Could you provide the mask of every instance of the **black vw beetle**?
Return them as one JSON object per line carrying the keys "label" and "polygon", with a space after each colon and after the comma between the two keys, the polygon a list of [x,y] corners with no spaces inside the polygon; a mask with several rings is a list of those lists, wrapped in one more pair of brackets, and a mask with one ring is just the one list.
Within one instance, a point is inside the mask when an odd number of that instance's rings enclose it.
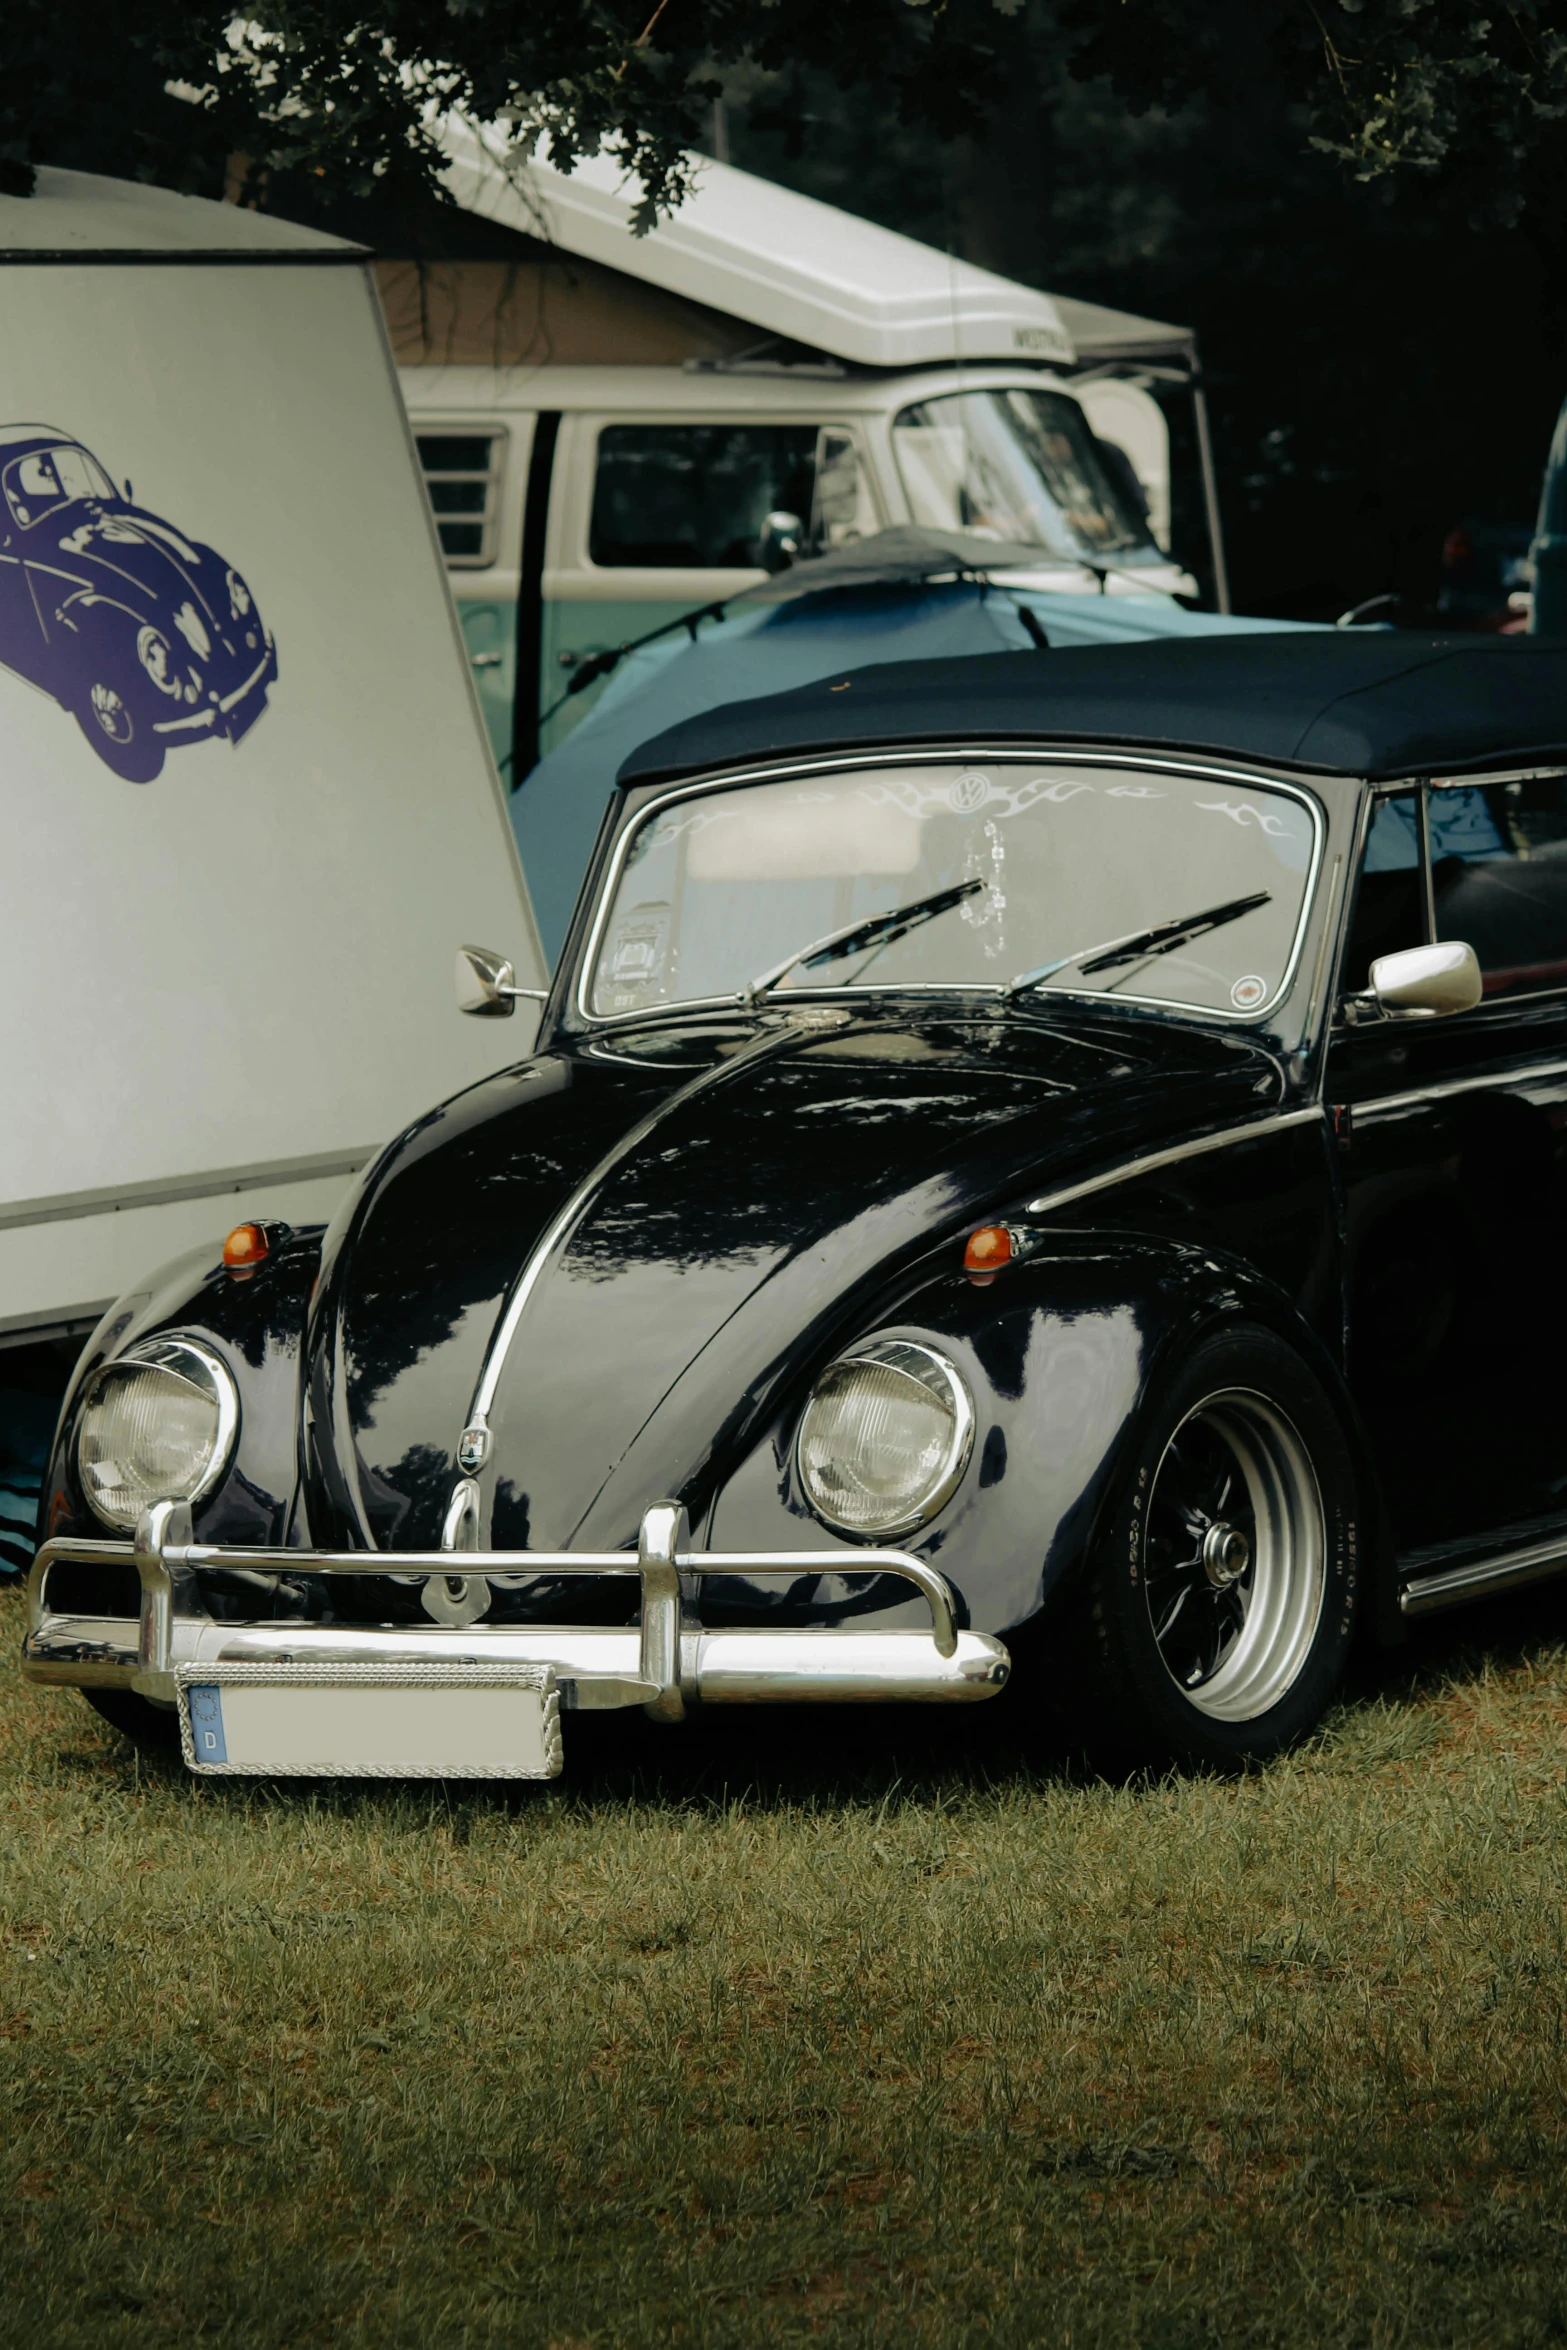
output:
{"label": "black vw beetle", "polygon": [[[197,1769],[541,1774],[560,1767],[560,1706],[639,1706],[672,1721],[697,1702],[986,1698],[1017,1662],[1044,1689],[1069,1674],[1149,1747],[1217,1763],[1271,1754],[1307,1733],[1333,1695],[1355,1633],[1567,1567],[1567,1417],[1554,1339],[1567,1293],[1567,651],[1538,641],[1320,633],[888,666],[706,715],[644,746],[622,772],[531,1057],[432,1111],[386,1148],[326,1232],[248,1226],[116,1304],[88,1346],[62,1417],[30,1589],[27,1672],[80,1687],[118,1723],[176,1719]],[[510,968],[476,947],[457,958],[465,1011],[513,1011]]]}

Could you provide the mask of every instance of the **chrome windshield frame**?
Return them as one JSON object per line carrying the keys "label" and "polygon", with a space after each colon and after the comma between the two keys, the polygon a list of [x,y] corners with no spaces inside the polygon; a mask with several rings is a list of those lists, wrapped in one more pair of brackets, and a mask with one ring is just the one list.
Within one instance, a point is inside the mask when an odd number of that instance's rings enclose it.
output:
{"label": "chrome windshield frame", "polygon": [[[630,844],[642,827],[671,805],[723,791],[802,778],[897,766],[948,766],[975,763],[1098,768],[1164,774],[1276,792],[1305,807],[1313,826],[1312,846],[1290,949],[1278,985],[1261,1005],[1245,1011],[1187,1003],[1173,998],[1068,986],[1048,987],[1023,1000],[1035,1008],[1057,997],[1165,1013],[1234,1027],[1255,1027],[1269,1020],[1294,987],[1321,875],[1329,821],[1322,801],[1306,784],[1258,769],[1208,760],[1053,744],[1039,749],[977,743],[829,754],[725,770],[668,786],[625,816],[603,875],[567,999],[577,1022],[594,1036],[631,1029],[662,1017],[727,1013],[746,1017],[742,992],[676,999],[613,1015],[591,1009],[589,993],[608,919],[628,858]],[[767,1000],[775,1007],[803,1002],[864,1003],[877,995],[945,999],[962,996],[1003,1003],[1006,980],[881,981],[862,987],[852,983],[792,988]]]}

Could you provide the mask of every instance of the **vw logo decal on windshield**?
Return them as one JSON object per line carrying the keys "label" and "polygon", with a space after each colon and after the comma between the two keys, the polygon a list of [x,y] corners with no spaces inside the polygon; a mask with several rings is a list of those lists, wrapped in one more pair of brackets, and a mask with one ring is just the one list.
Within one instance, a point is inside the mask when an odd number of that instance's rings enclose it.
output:
{"label": "vw logo decal on windshield", "polygon": [[948,784],[945,795],[953,811],[959,813],[970,813],[984,806],[991,796],[992,785],[987,775],[973,771],[965,771]]}
{"label": "vw logo decal on windshield", "polygon": [[274,641],[243,575],[220,554],[134,502],[132,482],[119,487],[95,455],[71,434],[42,423],[0,424],[0,664],[53,697],[71,715],[100,759],[128,782],[152,782],[173,747],[219,738],[236,745],[262,714],[279,669]]}

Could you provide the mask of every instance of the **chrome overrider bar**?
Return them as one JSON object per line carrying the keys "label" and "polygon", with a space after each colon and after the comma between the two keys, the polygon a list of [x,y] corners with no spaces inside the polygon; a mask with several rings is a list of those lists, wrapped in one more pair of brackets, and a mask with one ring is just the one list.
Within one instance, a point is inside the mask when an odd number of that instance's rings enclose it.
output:
{"label": "chrome overrider bar", "polygon": [[[999,1639],[956,1628],[953,1592],[944,1577],[905,1552],[863,1549],[763,1553],[691,1551],[685,1512],[677,1503],[657,1503],[642,1517],[637,1552],[348,1552],[212,1545],[193,1541],[188,1505],[162,1501],[143,1514],[133,1542],[61,1537],[40,1548],[29,1577],[23,1672],[36,1681],[129,1687],[155,1702],[174,1703],[176,1666],[222,1660],[268,1661],[533,1662],[553,1667],[566,1703],[593,1709],[640,1705],[655,1719],[679,1721],[689,1702],[976,1700],[1000,1691],[1011,1665]],[[488,1625],[368,1627],[300,1623],[218,1624],[199,1611],[194,1576],[203,1569],[243,1575],[357,1577],[426,1573],[460,1580],[495,1575],[636,1576],[641,1584],[640,1622],[626,1628]],[[930,1628],[706,1629],[683,1600],[682,1579],[728,1574],[801,1576],[812,1572],[892,1575],[913,1586],[929,1608]],[[140,1580],[140,1621],[54,1612],[47,1597],[51,1570],[66,1563],[134,1565]]]}

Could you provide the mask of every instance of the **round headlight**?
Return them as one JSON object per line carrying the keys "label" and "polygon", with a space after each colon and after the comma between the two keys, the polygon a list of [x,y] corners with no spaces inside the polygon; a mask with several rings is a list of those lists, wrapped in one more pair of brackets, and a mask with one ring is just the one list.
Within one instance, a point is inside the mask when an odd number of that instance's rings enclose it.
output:
{"label": "round headlight", "polygon": [[817,1383],[802,1417],[797,1442],[798,1474],[811,1507],[828,1525],[855,1535],[884,1535],[925,1523],[948,1500],[961,1480],[971,1449],[975,1415],[967,1388],[955,1366],[933,1350],[907,1341],[889,1340],[872,1343],[830,1365]]}
{"label": "round headlight", "polygon": [[214,1488],[228,1466],[238,1428],[238,1395],[230,1372],[217,1356],[186,1339],[149,1340],[91,1374],[78,1419],[75,1456],[83,1492],[95,1513],[110,1526],[133,1530],[142,1512],[158,1500],[196,1501]]}
{"label": "round headlight", "polygon": [[165,695],[178,697],[182,690],[182,679],[177,673],[172,649],[159,631],[149,625],[140,629],[137,639],[137,653],[143,669],[156,688]]}

